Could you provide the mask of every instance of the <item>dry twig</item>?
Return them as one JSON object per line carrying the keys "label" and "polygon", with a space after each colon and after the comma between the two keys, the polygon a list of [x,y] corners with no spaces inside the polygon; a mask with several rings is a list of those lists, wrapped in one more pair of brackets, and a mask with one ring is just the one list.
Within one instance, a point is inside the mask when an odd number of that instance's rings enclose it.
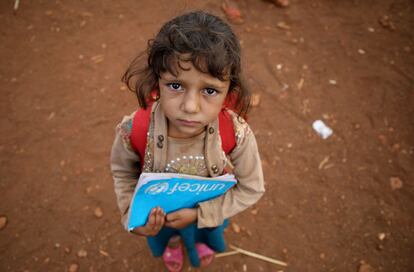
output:
{"label": "dry twig", "polygon": [[289,265],[288,264],[284,262],[271,258],[265,256],[252,252],[239,248],[233,245],[229,245],[229,247],[238,252],[245,255],[249,256],[265,261],[275,264],[280,265],[285,267]]}
{"label": "dry twig", "polygon": [[217,258],[229,256],[239,254],[239,252],[237,251],[230,251],[228,252],[227,252],[215,254],[215,258]]}

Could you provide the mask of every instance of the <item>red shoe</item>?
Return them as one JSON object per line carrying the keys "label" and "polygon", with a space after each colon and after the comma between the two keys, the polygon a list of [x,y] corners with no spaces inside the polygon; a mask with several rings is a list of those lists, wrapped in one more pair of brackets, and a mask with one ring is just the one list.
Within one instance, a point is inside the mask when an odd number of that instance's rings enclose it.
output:
{"label": "red shoe", "polygon": [[162,256],[162,257],[164,264],[169,272],[179,272],[182,270],[184,257],[183,256],[183,249],[181,243],[178,247],[172,248],[167,246]]}
{"label": "red shoe", "polygon": [[211,264],[214,258],[215,254],[215,252],[205,244],[203,243],[198,243],[196,244],[196,248],[199,258],[200,258],[201,266],[204,267],[205,267]]}

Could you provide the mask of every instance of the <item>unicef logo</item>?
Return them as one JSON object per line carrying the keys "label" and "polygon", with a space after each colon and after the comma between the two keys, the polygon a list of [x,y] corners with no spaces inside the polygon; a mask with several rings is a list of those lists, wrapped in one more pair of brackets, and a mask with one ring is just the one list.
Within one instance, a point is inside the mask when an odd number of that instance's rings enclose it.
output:
{"label": "unicef logo", "polygon": [[169,184],[166,182],[161,182],[163,183],[158,183],[150,186],[145,190],[145,194],[155,195],[158,194],[162,193],[167,191],[169,187]]}

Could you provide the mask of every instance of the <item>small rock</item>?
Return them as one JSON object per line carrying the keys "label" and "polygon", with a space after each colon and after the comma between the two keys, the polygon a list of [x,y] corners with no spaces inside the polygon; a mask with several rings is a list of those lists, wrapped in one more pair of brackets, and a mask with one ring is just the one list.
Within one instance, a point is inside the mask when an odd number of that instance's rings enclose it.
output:
{"label": "small rock", "polygon": [[261,98],[260,94],[253,94],[252,97],[251,102],[251,106],[254,107],[258,106],[260,103]]}
{"label": "small rock", "polygon": [[337,85],[337,81],[332,79],[330,81],[329,79],[329,84],[332,85]]}
{"label": "small rock", "polygon": [[241,230],[239,226],[240,225],[235,224],[237,223],[232,223],[231,226],[232,226],[232,230],[236,233],[240,233],[240,229]]}
{"label": "small rock", "polygon": [[384,145],[387,143],[387,139],[385,135],[380,134],[379,136],[378,134],[378,138],[380,142]]}
{"label": "small rock", "polygon": [[50,113],[50,114],[47,118],[48,121],[52,120],[55,116],[55,112],[54,112]]}
{"label": "small rock", "polygon": [[48,257],[44,259],[44,263],[47,264],[50,262],[50,258]]}
{"label": "small rock", "polygon": [[378,20],[380,25],[383,27],[392,31],[395,30],[395,27],[389,16],[385,15],[384,15]]}
{"label": "small rock", "polygon": [[73,263],[69,266],[68,271],[69,272],[77,272],[79,269],[79,265],[75,263]]}
{"label": "small rock", "polygon": [[374,272],[374,270],[372,266],[364,262],[362,262],[359,267],[358,272]]}
{"label": "small rock", "polygon": [[243,271],[246,272],[247,270],[247,265],[245,264],[243,264]]}
{"label": "small rock", "polygon": [[372,33],[375,32],[375,29],[371,27],[368,27],[367,30]]}
{"label": "small rock", "polygon": [[320,259],[324,260],[322,259],[325,259],[325,254],[324,253],[320,253],[320,257],[319,255]]}
{"label": "small rock", "polygon": [[298,90],[301,90],[303,87],[304,82],[304,78],[301,78],[299,82],[298,81],[297,86]]}
{"label": "small rock", "polygon": [[7,226],[8,220],[6,216],[0,216],[0,230],[2,230]]}
{"label": "small rock", "polygon": [[95,63],[97,64],[103,61],[104,61],[104,55],[96,55],[92,57],[91,56],[91,60]]}
{"label": "small rock", "polygon": [[70,254],[71,253],[71,249],[69,247],[65,247],[64,251],[66,254]]}
{"label": "small rock", "polygon": [[94,214],[96,218],[102,218],[103,214],[103,212],[101,208],[100,207],[96,207],[94,211]]}
{"label": "small rock", "polygon": [[366,53],[365,50],[361,49],[358,49],[358,53],[362,55],[364,55]]}
{"label": "small rock", "polygon": [[60,248],[61,245],[59,243],[55,243],[54,247],[55,245],[55,248]]}
{"label": "small rock", "polygon": [[378,239],[381,241],[385,239],[386,235],[385,233],[379,233],[378,235]]}
{"label": "small rock", "polygon": [[403,183],[401,179],[397,177],[391,177],[390,179],[390,183],[392,190],[394,190],[401,189],[403,185]]}
{"label": "small rock", "polygon": [[87,257],[87,251],[83,249],[79,250],[77,254],[79,256],[77,257],[84,258],[82,257]]}
{"label": "small rock", "polygon": [[400,150],[400,146],[401,147],[399,143],[396,143],[392,145],[391,150],[392,152],[396,152]]}
{"label": "small rock", "polygon": [[282,21],[277,23],[277,27],[284,30],[290,30],[291,28],[286,22]]}
{"label": "small rock", "polygon": [[254,209],[252,210],[251,211],[252,216],[253,215],[257,215],[258,213],[258,209]]}
{"label": "small rock", "polygon": [[99,253],[104,256],[107,257],[109,257],[109,253],[103,250],[99,250]]}

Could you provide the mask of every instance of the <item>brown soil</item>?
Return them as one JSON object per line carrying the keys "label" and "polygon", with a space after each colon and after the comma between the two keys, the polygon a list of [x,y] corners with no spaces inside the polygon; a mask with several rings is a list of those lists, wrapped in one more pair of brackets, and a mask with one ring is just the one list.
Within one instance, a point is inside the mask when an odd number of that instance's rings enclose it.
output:
{"label": "brown soil", "polygon": [[[240,234],[229,228],[226,234],[228,242],[248,250],[288,262],[290,267],[285,268],[249,257],[238,255],[217,259],[208,271],[356,271],[371,268],[375,271],[414,271],[414,253],[414,157],[414,3],[408,0],[358,1],[292,1],[289,8],[281,9],[266,1],[241,0],[240,6],[245,24],[233,26],[243,42],[245,71],[255,93],[261,96],[260,104],[251,111],[249,121],[256,134],[263,159],[267,188],[264,198],[254,207],[232,219],[241,229]],[[163,267],[160,261],[151,257],[144,240],[128,234],[120,226],[108,161],[115,126],[122,116],[137,108],[136,98],[121,85],[120,78],[129,63],[165,21],[189,9],[205,9],[221,15],[221,0],[201,1],[21,1],[17,12],[13,13],[14,1],[0,1],[1,48],[0,149],[0,215],[7,217],[7,226],[0,231],[0,271],[63,271],[77,263],[79,271],[161,271]],[[312,121],[322,118],[335,132],[325,141],[312,130]],[[96,208],[102,208],[102,218],[95,217]]]}

